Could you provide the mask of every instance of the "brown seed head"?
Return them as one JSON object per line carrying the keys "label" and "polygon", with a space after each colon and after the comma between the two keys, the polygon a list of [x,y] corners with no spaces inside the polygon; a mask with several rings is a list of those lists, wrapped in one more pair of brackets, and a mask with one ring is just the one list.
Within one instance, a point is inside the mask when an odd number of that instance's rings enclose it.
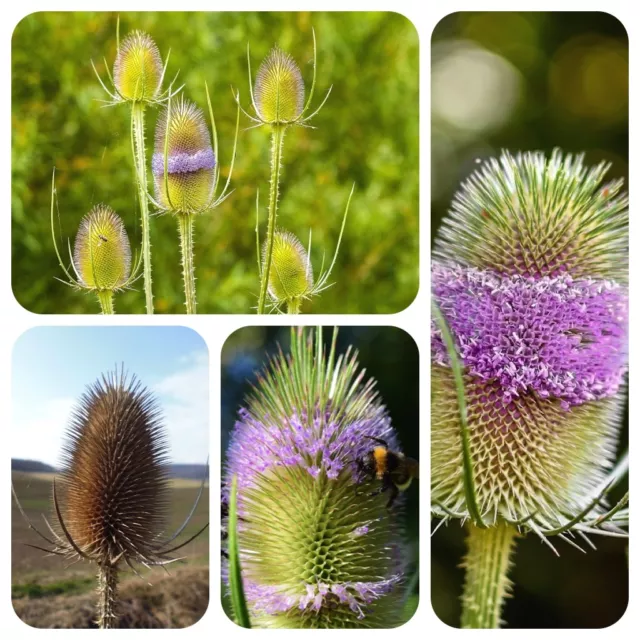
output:
{"label": "brown seed head", "polygon": [[87,388],[74,411],[69,425],[63,450],[61,491],[60,496],[61,527],[65,527],[70,537],[85,557],[102,565],[114,565],[121,561],[150,563],[157,558],[160,541],[169,507],[168,464],[168,442],[156,398],[134,377],[128,379],[126,373],[117,371],[105,375]]}

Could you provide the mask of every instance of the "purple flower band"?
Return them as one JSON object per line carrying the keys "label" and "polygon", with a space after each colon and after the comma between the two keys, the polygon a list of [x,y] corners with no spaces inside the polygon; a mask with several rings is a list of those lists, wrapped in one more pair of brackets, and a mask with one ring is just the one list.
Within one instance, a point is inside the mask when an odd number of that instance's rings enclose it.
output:
{"label": "purple flower band", "polygon": [[353,461],[372,448],[370,437],[385,439],[394,450],[399,448],[389,417],[382,406],[371,410],[367,417],[345,424],[329,420],[323,415],[317,415],[310,425],[305,416],[293,416],[288,419],[278,417],[271,423],[266,423],[253,417],[246,409],[239,409],[239,419],[235,425],[228,451],[227,472],[228,478],[237,475],[239,492],[252,485],[255,478],[271,467],[302,466],[314,479],[323,471],[329,479],[336,479],[345,467],[355,473]]}
{"label": "purple flower band", "polygon": [[284,593],[273,585],[260,585],[248,580],[244,581],[245,594],[254,612],[263,612],[269,614],[281,613],[296,608],[303,610],[309,609],[318,612],[322,607],[335,603],[345,604],[361,618],[365,617],[364,608],[376,600],[391,592],[402,580],[402,575],[396,574],[387,579],[374,582],[352,582],[328,584],[322,583],[301,585],[305,592],[294,595],[290,593]]}
{"label": "purple flower band", "polygon": [[[213,169],[216,163],[214,154],[212,149],[209,147],[193,154],[183,153],[170,154],[167,158],[167,171],[170,174],[183,173],[189,173],[204,169]],[[155,152],[152,158],[152,171],[155,176],[162,176],[164,173],[164,153]]]}
{"label": "purple flower band", "polygon": [[[504,393],[503,402],[508,403],[511,398],[532,391],[542,398],[558,398],[565,407],[615,395],[626,373],[628,328],[628,295],[626,289],[610,281],[585,279],[574,280],[568,275],[534,278],[515,275],[507,276],[471,268],[451,267],[435,264],[432,269],[432,288],[434,297],[447,321],[463,362],[469,373],[482,379],[497,381]],[[433,322],[432,327],[432,345],[434,362],[448,366],[447,351],[439,331]]]}

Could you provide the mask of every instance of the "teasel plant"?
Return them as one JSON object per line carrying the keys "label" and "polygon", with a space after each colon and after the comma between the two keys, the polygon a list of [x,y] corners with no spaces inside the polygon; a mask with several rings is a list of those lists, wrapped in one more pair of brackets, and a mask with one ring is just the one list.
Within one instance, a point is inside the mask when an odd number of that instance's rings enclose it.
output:
{"label": "teasel plant", "polygon": [[[276,229],[273,239],[270,273],[268,280],[268,292],[270,300],[269,312],[278,311],[285,307],[287,314],[299,314],[304,301],[319,295],[334,284],[329,280],[337,259],[347,219],[350,204],[355,188],[354,183],[348,198],[335,251],[329,267],[325,269],[325,253],[323,257],[318,278],[314,280],[314,274],[311,259],[312,234],[310,230],[307,250],[294,234],[283,229]],[[256,245],[259,276],[262,281],[263,272],[267,267],[267,258],[269,239],[265,240],[261,254],[259,232],[259,192],[256,198]]]}
{"label": "teasel plant", "polygon": [[103,204],[96,205],[81,220],[72,252],[71,245],[68,240],[69,266],[65,265],[56,241],[54,214],[57,205],[54,168],[52,176],[51,209],[51,231],[55,252],[66,279],[55,278],[74,289],[95,294],[103,314],[114,314],[114,294],[131,288],[141,274],[141,253],[132,260],[130,243],[123,220],[109,207]]}
{"label": "teasel plant", "polygon": [[624,405],[628,350],[628,199],[621,179],[603,183],[609,167],[605,162],[588,169],[582,156],[565,155],[557,148],[549,157],[539,152],[503,154],[484,163],[460,188],[438,233],[432,262],[431,471],[432,514],[441,525],[456,520],[466,525],[467,540],[461,626],[465,628],[497,628],[511,586],[509,574],[517,538],[533,534],[556,555],[559,541],[585,551],[594,536],[627,537],[629,492],[613,505],[606,498],[629,470],[626,453],[615,463]]}
{"label": "teasel plant", "polygon": [[104,629],[116,627],[118,622],[118,589],[120,574],[126,567],[142,579],[137,567],[165,567],[185,558],[171,556],[193,541],[207,528],[208,524],[183,542],[176,541],[188,525],[198,505],[206,481],[205,477],[191,511],[181,526],[171,535],[164,534],[170,512],[170,474],[168,441],[161,410],[154,395],[133,376],[128,376],[123,367],[104,375],[86,389],[72,413],[63,446],[61,472],[53,481],[52,496],[54,519],[52,524],[42,515],[48,531],[43,534],[27,516],[12,486],[13,495],[22,516],[47,547],[24,543],[28,546],[62,558],[68,562],[88,562],[97,568],[97,626]]}
{"label": "teasel plant", "polygon": [[406,604],[412,581],[403,524],[404,496],[391,501],[382,482],[363,473],[357,462],[373,449],[375,439],[383,440],[395,451],[401,449],[389,415],[375,388],[375,380],[366,378],[353,349],[337,354],[337,328],[327,349],[323,343],[322,329],[292,328],[290,353],[278,352],[263,370],[241,409],[231,437],[223,472],[223,527],[227,528],[229,545],[223,556],[223,577],[227,581],[237,623],[256,628],[388,628],[402,625],[411,615]]}
{"label": "teasel plant", "polygon": [[220,176],[217,130],[207,83],[205,87],[213,140],[210,136],[204,114],[200,108],[181,94],[174,105],[170,97],[166,106],[160,114],[156,128],[155,151],[152,160],[152,169],[155,185],[155,198],[148,196],[160,214],[173,214],[177,219],[181,250],[186,310],[188,314],[196,314],[196,296],[194,258],[194,221],[199,216],[211,212],[231,195],[229,189],[236,157],[240,110],[237,109],[235,134],[229,170],[224,186],[219,194]]}
{"label": "teasel plant", "polygon": [[109,101],[103,101],[107,107],[115,106],[125,103],[131,106],[131,145],[137,192],[141,215],[142,248],[145,300],[147,314],[153,314],[151,248],[145,134],[145,108],[161,105],[178,93],[182,88],[173,89],[177,74],[167,90],[162,89],[171,50],[167,54],[164,65],[158,46],[149,34],[138,30],[130,32],[121,43],[118,18],[116,33],[117,43],[116,55],[112,75],[105,58],[104,64],[111,89],[103,80],[92,61],[92,66],[100,84],[109,97]]}
{"label": "teasel plant", "polygon": [[[261,63],[256,75],[255,84],[252,79],[250,49],[248,44],[247,53],[249,91],[254,115],[241,108],[246,117],[254,124],[250,128],[266,126],[271,130],[271,151],[270,164],[271,170],[266,241],[257,311],[260,314],[265,313],[267,302],[273,250],[275,239],[278,208],[279,188],[282,170],[283,146],[285,133],[292,126],[312,127],[308,124],[320,111],[329,97],[332,87],[330,87],[317,108],[312,110],[311,105],[315,91],[317,63],[316,31],[312,30],[313,42],[313,75],[308,97],[305,102],[305,86],[301,71],[293,57],[276,46]],[[236,91],[236,97],[239,105],[239,98]]]}

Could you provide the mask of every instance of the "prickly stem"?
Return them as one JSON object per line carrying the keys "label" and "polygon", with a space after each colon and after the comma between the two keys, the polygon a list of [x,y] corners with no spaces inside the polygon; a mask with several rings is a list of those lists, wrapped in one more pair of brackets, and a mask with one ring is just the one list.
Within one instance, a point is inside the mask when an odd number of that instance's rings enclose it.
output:
{"label": "prickly stem", "polygon": [[195,285],[193,239],[193,217],[188,214],[177,214],[181,248],[184,286],[185,294],[185,303],[188,314],[196,314],[196,294]]}
{"label": "prickly stem", "polygon": [[274,124],[272,128],[271,175],[269,198],[269,208],[266,251],[262,274],[259,300],[258,305],[258,313],[261,314],[265,312],[265,308],[269,277],[271,267],[273,244],[275,235],[281,166],[283,142],[285,127],[282,125]]}
{"label": "prickly stem", "polygon": [[141,212],[142,242],[144,282],[145,297],[147,314],[153,314],[153,301],[151,267],[151,250],[149,224],[149,210],[147,196],[147,178],[144,121],[145,102],[132,102],[132,123],[134,138],[134,164],[137,182],[139,203]]}
{"label": "prickly stem", "polygon": [[96,294],[100,304],[103,315],[110,315],[115,313],[114,309],[113,298],[113,291],[109,290],[98,290]]}
{"label": "prickly stem", "polygon": [[302,301],[298,298],[288,300],[287,305],[287,313],[292,315],[300,313]]}
{"label": "prickly stem", "polygon": [[100,629],[110,629],[116,627],[117,617],[115,610],[115,604],[117,600],[118,572],[117,567],[112,565],[108,561],[99,567],[98,574],[98,591],[99,595],[98,606],[98,617],[97,624]]}
{"label": "prickly stem", "polygon": [[507,576],[511,563],[510,558],[514,548],[517,531],[514,527],[505,523],[483,529],[470,524],[468,528],[467,546],[468,551],[463,564],[466,572],[463,596],[462,628],[499,628],[501,623],[500,615],[511,584]]}

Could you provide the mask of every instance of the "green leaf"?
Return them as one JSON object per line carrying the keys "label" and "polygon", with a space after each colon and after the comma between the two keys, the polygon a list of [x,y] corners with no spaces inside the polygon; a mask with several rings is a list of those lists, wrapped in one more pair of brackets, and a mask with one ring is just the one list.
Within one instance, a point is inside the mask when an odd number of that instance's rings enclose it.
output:
{"label": "green leaf", "polygon": [[443,340],[446,346],[456,387],[460,419],[460,431],[463,453],[463,481],[466,501],[468,510],[475,525],[479,528],[487,528],[483,520],[477,500],[474,477],[473,462],[471,451],[465,394],[462,368],[453,339],[445,318],[435,301],[432,301],[432,313],[441,332]]}
{"label": "green leaf", "polygon": [[251,628],[250,620],[243,588],[237,534],[237,476],[233,475],[229,506],[228,532],[229,534],[228,543],[229,565],[229,581],[231,600],[236,623],[240,626],[246,628]]}

